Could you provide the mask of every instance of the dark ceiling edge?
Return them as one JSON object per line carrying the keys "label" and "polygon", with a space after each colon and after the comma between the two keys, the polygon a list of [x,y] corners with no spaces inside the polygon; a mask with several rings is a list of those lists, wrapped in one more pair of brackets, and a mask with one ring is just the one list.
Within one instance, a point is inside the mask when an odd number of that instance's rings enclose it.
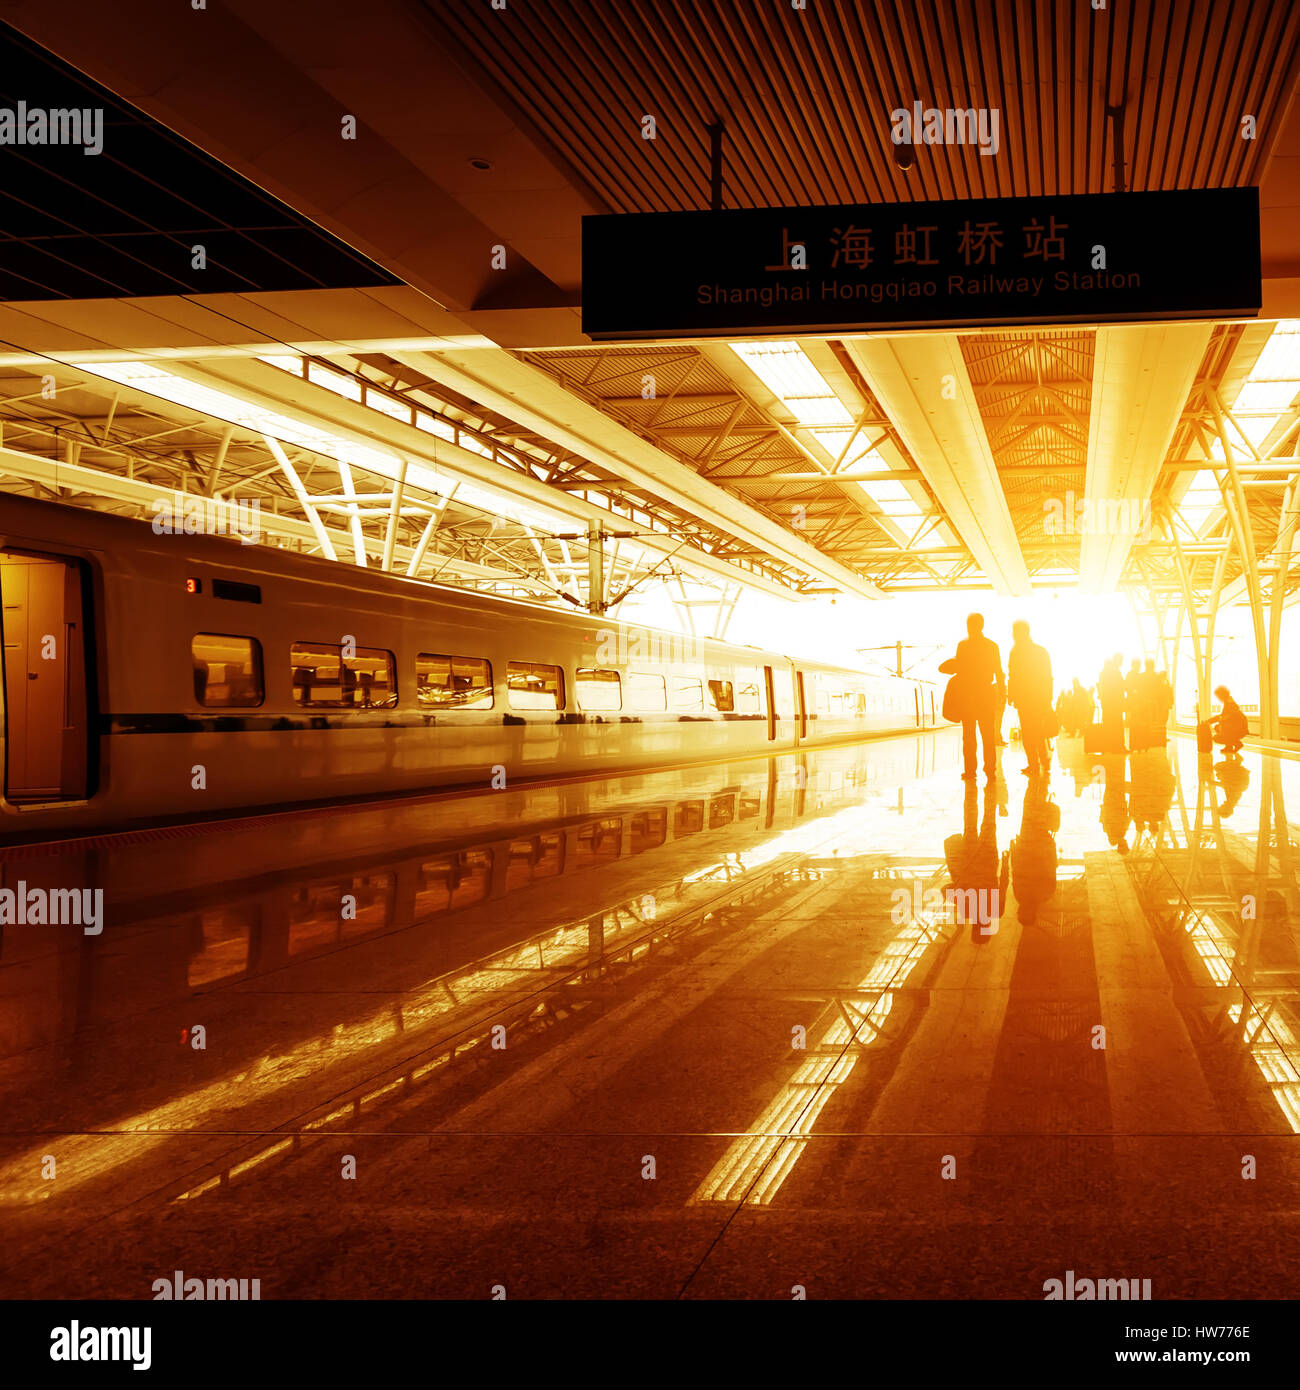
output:
{"label": "dark ceiling edge", "polygon": [[584,174],[559,152],[537,124],[472,53],[467,50],[462,41],[433,10],[432,6],[437,0],[418,0],[413,10],[465,75],[485,92],[520,128],[595,209],[605,214],[614,211],[601,195],[597,193]]}
{"label": "dark ceiling edge", "polygon": [[20,25],[0,15],[0,25],[80,78],[94,92],[103,92],[123,109],[134,113],[141,123],[157,129],[184,154],[193,153],[205,161],[220,166],[227,176],[257,190],[258,194],[286,212],[292,218],[311,227],[320,235],[355,257],[362,266],[371,268],[376,277],[386,277],[389,288],[408,283],[335,232],[281,197],[195,140],[176,130],[168,123],[131,100],[66,56],[40,40]]}

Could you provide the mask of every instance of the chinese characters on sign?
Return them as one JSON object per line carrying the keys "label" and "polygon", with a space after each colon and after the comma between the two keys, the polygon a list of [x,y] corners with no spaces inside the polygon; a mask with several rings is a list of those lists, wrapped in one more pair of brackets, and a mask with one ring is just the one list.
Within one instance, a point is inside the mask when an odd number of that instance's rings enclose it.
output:
{"label": "chinese characters on sign", "polygon": [[[965,264],[996,264],[998,250],[1004,246],[1004,230],[997,222],[985,221],[972,224],[968,218],[961,226],[956,248]],[[932,240],[940,233],[935,225],[913,225],[905,222],[894,232],[892,264],[897,265],[939,265]],[[831,267],[869,267],[873,256],[872,228],[851,224],[833,229]],[[1021,254],[1024,259],[1065,260],[1065,225],[1049,215],[1047,228],[1036,218],[1020,229],[1025,239]],[[792,244],[788,229],[782,227],[783,246],[787,252]]]}
{"label": "chinese characters on sign", "polygon": [[610,337],[1007,323],[1135,321],[1145,318],[1242,316],[1259,312],[1260,296],[1258,192],[1254,188],[867,206],[594,217],[584,219],[584,331],[594,337]]}

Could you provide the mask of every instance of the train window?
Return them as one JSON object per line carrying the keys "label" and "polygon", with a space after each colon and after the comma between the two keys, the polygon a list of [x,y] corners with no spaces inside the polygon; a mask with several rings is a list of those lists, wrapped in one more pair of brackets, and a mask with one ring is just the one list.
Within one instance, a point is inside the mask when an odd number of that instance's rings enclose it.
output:
{"label": "train window", "polygon": [[352,900],[348,912],[342,916],[340,923],[340,939],[367,934],[390,924],[392,919],[397,876],[391,873],[379,872],[353,876],[347,886],[346,893]]}
{"label": "train window", "polygon": [[348,705],[355,708],[390,708],[397,704],[395,672],[395,658],[391,652],[380,649],[357,648],[354,657],[344,656],[345,696],[349,696]]}
{"label": "train window", "polygon": [[708,686],[714,707],[720,712],[732,712],[735,708],[734,691],[733,682],[721,680],[708,680]]}
{"label": "train window", "polygon": [[559,876],[564,870],[564,841],[561,832],[545,832],[538,835],[514,840],[510,843],[505,886],[508,893],[542,878]]}
{"label": "train window", "polygon": [[564,709],[564,688],[562,671],[558,666],[520,662],[509,662],[507,668],[507,683],[509,704],[512,708],[529,710]]}
{"label": "train window", "polygon": [[701,800],[677,802],[674,809],[674,837],[680,836],[697,832],[703,828],[705,803]]}
{"label": "train window", "polygon": [[667,830],[667,811],[663,808],[654,808],[649,810],[635,813],[630,820],[630,843],[629,852],[634,855],[648,848],[660,846],[665,842]]}
{"label": "train window", "polygon": [[574,856],[572,867],[577,868],[618,858],[620,853],[622,840],[622,821],[617,818],[607,818],[586,824],[579,828],[574,838]]}
{"label": "train window", "polygon": [[712,798],[709,803],[709,828],[715,828],[732,823],[735,818],[735,796],[731,794],[722,794]]}
{"label": "train window", "polygon": [[592,668],[579,668],[576,672],[576,695],[579,708],[585,711],[616,711],[621,709],[621,683],[618,671]]}
{"label": "train window", "polygon": [[760,714],[764,711],[759,673],[755,670],[747,669],[736,673],[735,704],[736,712],[750,714]]}
{"label": "train window", "polygon": [[221,634],[199,633],[192,638],[192,656],[195,699],[201,705],[207,707],[243,708],[260,706],[265,696],[261,644],[254,638]]}
{"label": "train window", "polygon": [[628,703],[630,707],[646,711],[662,711],[667,709],[666,687],[664,677],[641,672],[629,672],[626,679],[626,690]]}
{"label": "train window", "polygon": [[341,648],[336,645],[308,643],[295,643],[291,648],[292,683],[295,702],[305,706],[338,707],[342,702]]}
{"label": "train window", "polygon": [[416,697],[419,705],[464,709],[491,709],[494,703],[492,670],[489,662],[485,659],[437,654],[419,653],[416,659]]}
{"label": "train window", "polygon": [[421,865],[417,874],[414,905],[415,919],[472,905],[487,899],[493,860],[491,850],[471,849],[442,855]]}
{"label": "train window", "polygon": [[704,706],[702,681],[697,678],[673,676],[671,680],[671,701],[673,710],[694,711],[703,711]]}
{"label": "train window", "polygon": [[208,910],[200,914],[198,925],[201,931],[202,947],[189,961],[187,969],[187,985],[194,990],[245,974],[249,964],[251,939],[256,928],[255,910],[234,907]]}
{"label": "train window", "polygon": [[828,715],[830,711],[830,705],[829,694],[824,688],[818,688],[816,692],[816,710],[819,715]]}
{"label": "train window", "polygon": [[294,699],[297,704],[312,708],[365,709],[390,708],[396,705],[395,660],[392,653],[384,649],[357,648],[346,657],[338,644],[298,642],[292,645],[290,653]]}

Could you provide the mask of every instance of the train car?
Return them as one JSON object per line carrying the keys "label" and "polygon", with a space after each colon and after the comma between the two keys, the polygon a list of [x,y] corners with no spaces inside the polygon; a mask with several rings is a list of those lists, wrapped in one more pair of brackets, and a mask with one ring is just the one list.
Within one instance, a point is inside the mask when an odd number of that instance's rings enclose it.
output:
{"label": "train car", "polygon": [[4,783],[0,835],[45,838],[349,798],[641,770],[930,727],[936,719],[931,685],[800,661],[778,653],[664,632],[388,575],[219,536],[157,534],[151,524],[40,501],[0,496],[0,595],[3,601]]}

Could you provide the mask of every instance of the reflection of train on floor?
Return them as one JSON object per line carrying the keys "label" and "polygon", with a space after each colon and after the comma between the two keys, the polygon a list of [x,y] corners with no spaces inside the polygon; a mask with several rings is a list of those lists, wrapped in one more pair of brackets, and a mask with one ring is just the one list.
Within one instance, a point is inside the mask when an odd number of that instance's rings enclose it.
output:
{"label": "reflection of train on floor", "polygon": [[0,497],[0,593],[3,597],[6,832],[27,838],[292,803],[684,764],[699,759],[760,753],[933,725],[937,714],[931,685],[798,661],[760,649],[686,638],[374,573],[222,538],[158,535],[146,524],[44,502]]}

